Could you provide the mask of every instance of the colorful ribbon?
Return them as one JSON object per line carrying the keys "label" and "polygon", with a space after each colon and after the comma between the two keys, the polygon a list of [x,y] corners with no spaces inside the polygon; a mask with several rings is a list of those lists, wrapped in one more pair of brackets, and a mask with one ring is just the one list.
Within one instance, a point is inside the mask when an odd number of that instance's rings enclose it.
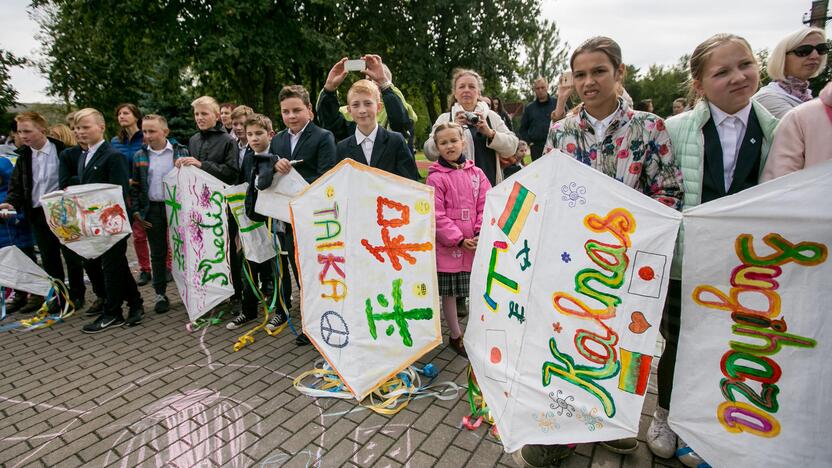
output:
{"label": "colorful ribbon", "polygon": [[259,303],[263,308],[263,321],[239,337],[233,348],[235,352],[249,344],[254,343],[254,335],[259,329],[264,329],[268,323],[270,314],[274,311],[276,303],[279,299],[281,310],[286,311],[287,322],[283,324],[274,331],[265,330],[268,335],[273,336],[277,335],[285,329],[287,324],[291,327],[292,332],[297,336],[297,333],[291,324],[288,308],[285,304],[282,292],[282,280],[283,266],[280,258],[281,248],[277,235],[272,231],[272,219],[268,218],[268,229],[273,239],[273,245],[276,251],[275,264],[274,291],[271,299],[271,303],[267,305],[266,300],[263,293],[256,285],[249,261],[245,258],[244,276],[248,285],[254,293]]}
{"label": "colorful ribbon", "polygon": [[212,326],[220,325],[222,322],[222,317],[226,311],[219,311],[215,316],[207,318],[200,318],[191,323],[192,322],[187,323],[185,327],[189,333],[200,329],[205,327]]}
{"label": "colorful ribbon", "polygon": [[[45,328],[57,323],[63,322],[75,312],[75,304],[69,297],[69,293],[67,288],[63,282],[57,279],[50,278],[51,287],[44,302],[34,317],[27,319],[19,320],[20,325],[30,330]],[[64,305],[58,314],[49,314],[49,306],[53,301],[58,301],[59,297],[63,299]]]}
{"label": "colorful ribbon", "polygon": [[481,390],[478,385],[477,380],[470,363],[467,370],[468,384],[467,394],[471,412],[471,414],[462,418],[462,426],[471,431],[475,430],[484,422],[492,426],[490,430],[493,436],[499,440],[499,435],[491,412],[485,401],[484,397]]}
{"label": "colorful ribbon", "polygon": [[[431,385],[438,372],[433,364],[427,364],[422,370],[413,365],[403,370],[371,392],[364,404],[359,405],[380,414],[393,415],[405,408],[415,396],[432,394],[442,400],[452,400],[457,398],[460,387],[451,381],[443,382]],[[301,393],[311,397],[348,399],[355,398],[337,373],[324,361],[318,361],[313,369],[304,372],[294,379],[293,386]],[[304,384],[304,380],[311,376],[317,380],[308,385]],[[428,384],[423,386],[421,382],[421,375],[429,379]],[[445,387],[441,391],[438,387]]]}

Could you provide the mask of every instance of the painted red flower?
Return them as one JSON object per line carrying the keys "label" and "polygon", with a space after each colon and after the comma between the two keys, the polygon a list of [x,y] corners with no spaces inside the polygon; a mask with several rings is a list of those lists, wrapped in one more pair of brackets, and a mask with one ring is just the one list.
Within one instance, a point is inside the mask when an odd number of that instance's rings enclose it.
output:
{"label": "painted red flower", "polygon": [[630,165],[629,170],[630,173],[635,175],[640,173],[642,169],[642,164],[641,162],[637,162]]}
{"label": "painted red flower", "polygon": [[576,145],[573,143],[568,143],[566,147],[566,151],[569,153],[574,153],[576,149]]}
{"label": "painted red flower", "polygon": [[622,150],[618,152],[617,157],[621,159],[626,159],[629,155],[629,150],[625,149],[622,149]]}
{"label": "painted red flower", "polygon": [[656,129],[660,131],[664,131],[665,129],[665,125],[663,119],[658,119],[656,122]]}
{"label": "painted red flower", "polygon": [[668,145],[664,144],[659,147],[659,154],[663,156],[667,154],[669,151]]}

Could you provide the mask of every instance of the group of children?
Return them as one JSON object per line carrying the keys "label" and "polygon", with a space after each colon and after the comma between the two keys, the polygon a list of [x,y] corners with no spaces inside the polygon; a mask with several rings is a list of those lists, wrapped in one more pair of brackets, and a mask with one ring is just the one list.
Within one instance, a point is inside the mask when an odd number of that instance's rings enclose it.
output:
{"label": "group of children", "polygon": [[[551,126],[545,152],[556,149],[665,204],[679,210],[738,192],[759,183],[765,166],[777,164],[778,154],[769,154],[778,120],[751,99],[759,86],[759,67],[750,45],[740,37],[720,33],[697,46],[690,58],[692,91],[699,99],[693,108],[666,121],[650,113],[632,110],[620,94],[625,71],[619,44],[606,37],[593,37],[574,50],[570,62],[575,91],[581,104]],[[77,112],[74,126],[80,145],[60,153],[60,171],[70,174],[71,183],[107,182],[122,185],[132,216],[146,229],[150,243],[157,313],[168,310],[164,278],[167,243],[162,177],[174,167],[196,166],[230,185],[248,181],[247,214],[255,220],[259,215],[253,209],[258,189],[269,187],[272,178],[296,169],[310,184],[345,157],[415,181],[419,178],[414,156],[402,134],[379,125],[378,114],[392,93],[382,74],[364,71],[369,78],[356,81],[347,92],[348,121],[336,110],[338,97],[333,93],[346,74],[341,60],[332,70],[324,98],[331,111],[328,117],[345,135],[337,144],[331,131],[316,126],[308,92],[299,85],[287,86],[279,92],[280,112],[286,129],[276,134],[268,118],[243,105],[229,111],[233,138],[220,121],[220,106],[212,97],[202,97],[191,103],[199,132],[192,136],[187,147],[168,141],[166,119],[155,114],[143,118],[144,146],[133,155],[132,166],[103,141],[104,117],[92,108]],[[450,346],[461,355],[466,355],[457,314],[457,298],[468,296],[471,268],[481,226],[486,191],[507,176],[500,169],[511,165],[520,143],[507,127],[476,102],[483,83],[475,72],[457,73],[451,83],[457,98],[451,112],[436,121],[424,150],[437,160],[429,168],[426,184],[435,187],[437,265],[443,314],[450,330]],[[667,425],[680,313],[680,261],[676,258],[661,329],[667,343],[658,370],[659,404],[647,434],[649,448],[658,456],[668,458],[678,453],[681,461],[691,467],[703,462]],[[92,334],[122,323],[135,324],[141,322],[141,300],[128,270],[123,241],[104,255],[100,262],[106,285],[106,308],[96,321],[83,329]],[[236,275],[235,289],[242,297],[242,310],[227,326],[232,330],[257,317],[257,300],[250,288],[241,286],[241,256],[232,254],[232,273]],[[527,466],[542,466],[569,455],[571,447],[526,446],[514,457]],[[35,196],[24,197],[21,190],[42,195],[43,181],[10,187],[7,208],[30,210],[40,206]],[[281,256],[285,310],[278,310],[268,327],[275,329],[287,320],[291,288],[290,266],[296,270],[291,256]],[[267,291],[273,280],[273,264],[251,264],[257,283]],[[634,438],[604,443],[612,451],[631,454],[639,444]],[[294,251],[291,226],[284,225],[279,234],[284,250]],[[13,181],[33,176],[19,161]],[[41,130],[44,122],[20,114],[18,124],[32,123]],[[377,71],[381,61],[367,55],[368,68]],[[120,313],[124,298],[131,309],[125,322]],[[391,121],[403,110],[387,109]],[[28,145],[42,148],[42,141],[31,140]],[[236,236],[236,226],[229,227],[230,237]],[[309,343],[302,335],[297,343]]]}

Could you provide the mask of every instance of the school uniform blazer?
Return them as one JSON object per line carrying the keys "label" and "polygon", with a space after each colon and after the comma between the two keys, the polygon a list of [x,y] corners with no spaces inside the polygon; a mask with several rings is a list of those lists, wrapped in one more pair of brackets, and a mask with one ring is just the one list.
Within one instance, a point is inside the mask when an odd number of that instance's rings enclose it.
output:
{"label": "school uniform blazer", "polygon": [[[370,167],[380,169],[413,180],[419,180],[419,174],[414,160],[402,135],[396,132],[387,131],[383,127],[379,126],[372,150]],[[363,150],[358,144],[354,133],[347,138],[340,141],[337,146],[337,158],[339,162],[344,159],[349,158],[366,165],[367,163]]]}
{"label": "school uniform blazer", "polygon": [[82,154],[82,148],[77,145],[64,149],[59,155],[59,186],[61,190],[65,190],[68,187],[74,185],[78,185],[80,182],[78,175],[78,162]]}
{"label": "school uniform blazer", "polygon": [[92,159],[85,165],[85,158],[78,158],[78,178],[80,184],[104,183],[118,185],[122,187],[125,203],[130,203],[129,190],[130,172],[127,159],[123,154],[113,148],[111,144],[105,141],[92,156]]}
{"label": "school uniform blazer", "polygon": [[303,160],[294,167],[309,184],[313,182],[336,164],[336,148],[333,134],[329,131],[319,127],[310,121],[301,134],[293,152],[291,149],[291,136],[287,128],[273,137],[269,149],[269,153],[291,160]]}

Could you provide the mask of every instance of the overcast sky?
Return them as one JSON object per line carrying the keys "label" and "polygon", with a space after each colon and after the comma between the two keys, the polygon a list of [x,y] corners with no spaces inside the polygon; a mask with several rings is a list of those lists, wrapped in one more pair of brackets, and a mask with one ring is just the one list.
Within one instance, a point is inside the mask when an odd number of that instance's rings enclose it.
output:
{"label": "overcast sky", "polygon": [[[653,63],[672,64],[683,54],[690,53],[697,44],[710,35],[721,32],[731,32],[747,38],[754,49],[772,48],[780,38],[801,26],[802,17],[810,8],[812,0],[543,0],[543,16],[557,21],[563,37],[573,48],[589,37],[596,35],[605,35],[613,38],[621,45],[625,62],[644,68]],[[26,11],[29,0],[0,0],[0,16],[3,20],[0,29],[0,47],[21,56],[36,58],[39,53],[39,44],[35,38],[38,28]],[[44,94],[48,81],[33,68],[11,70],[12,84],[19,92],[21,103],[52,100]]]}

